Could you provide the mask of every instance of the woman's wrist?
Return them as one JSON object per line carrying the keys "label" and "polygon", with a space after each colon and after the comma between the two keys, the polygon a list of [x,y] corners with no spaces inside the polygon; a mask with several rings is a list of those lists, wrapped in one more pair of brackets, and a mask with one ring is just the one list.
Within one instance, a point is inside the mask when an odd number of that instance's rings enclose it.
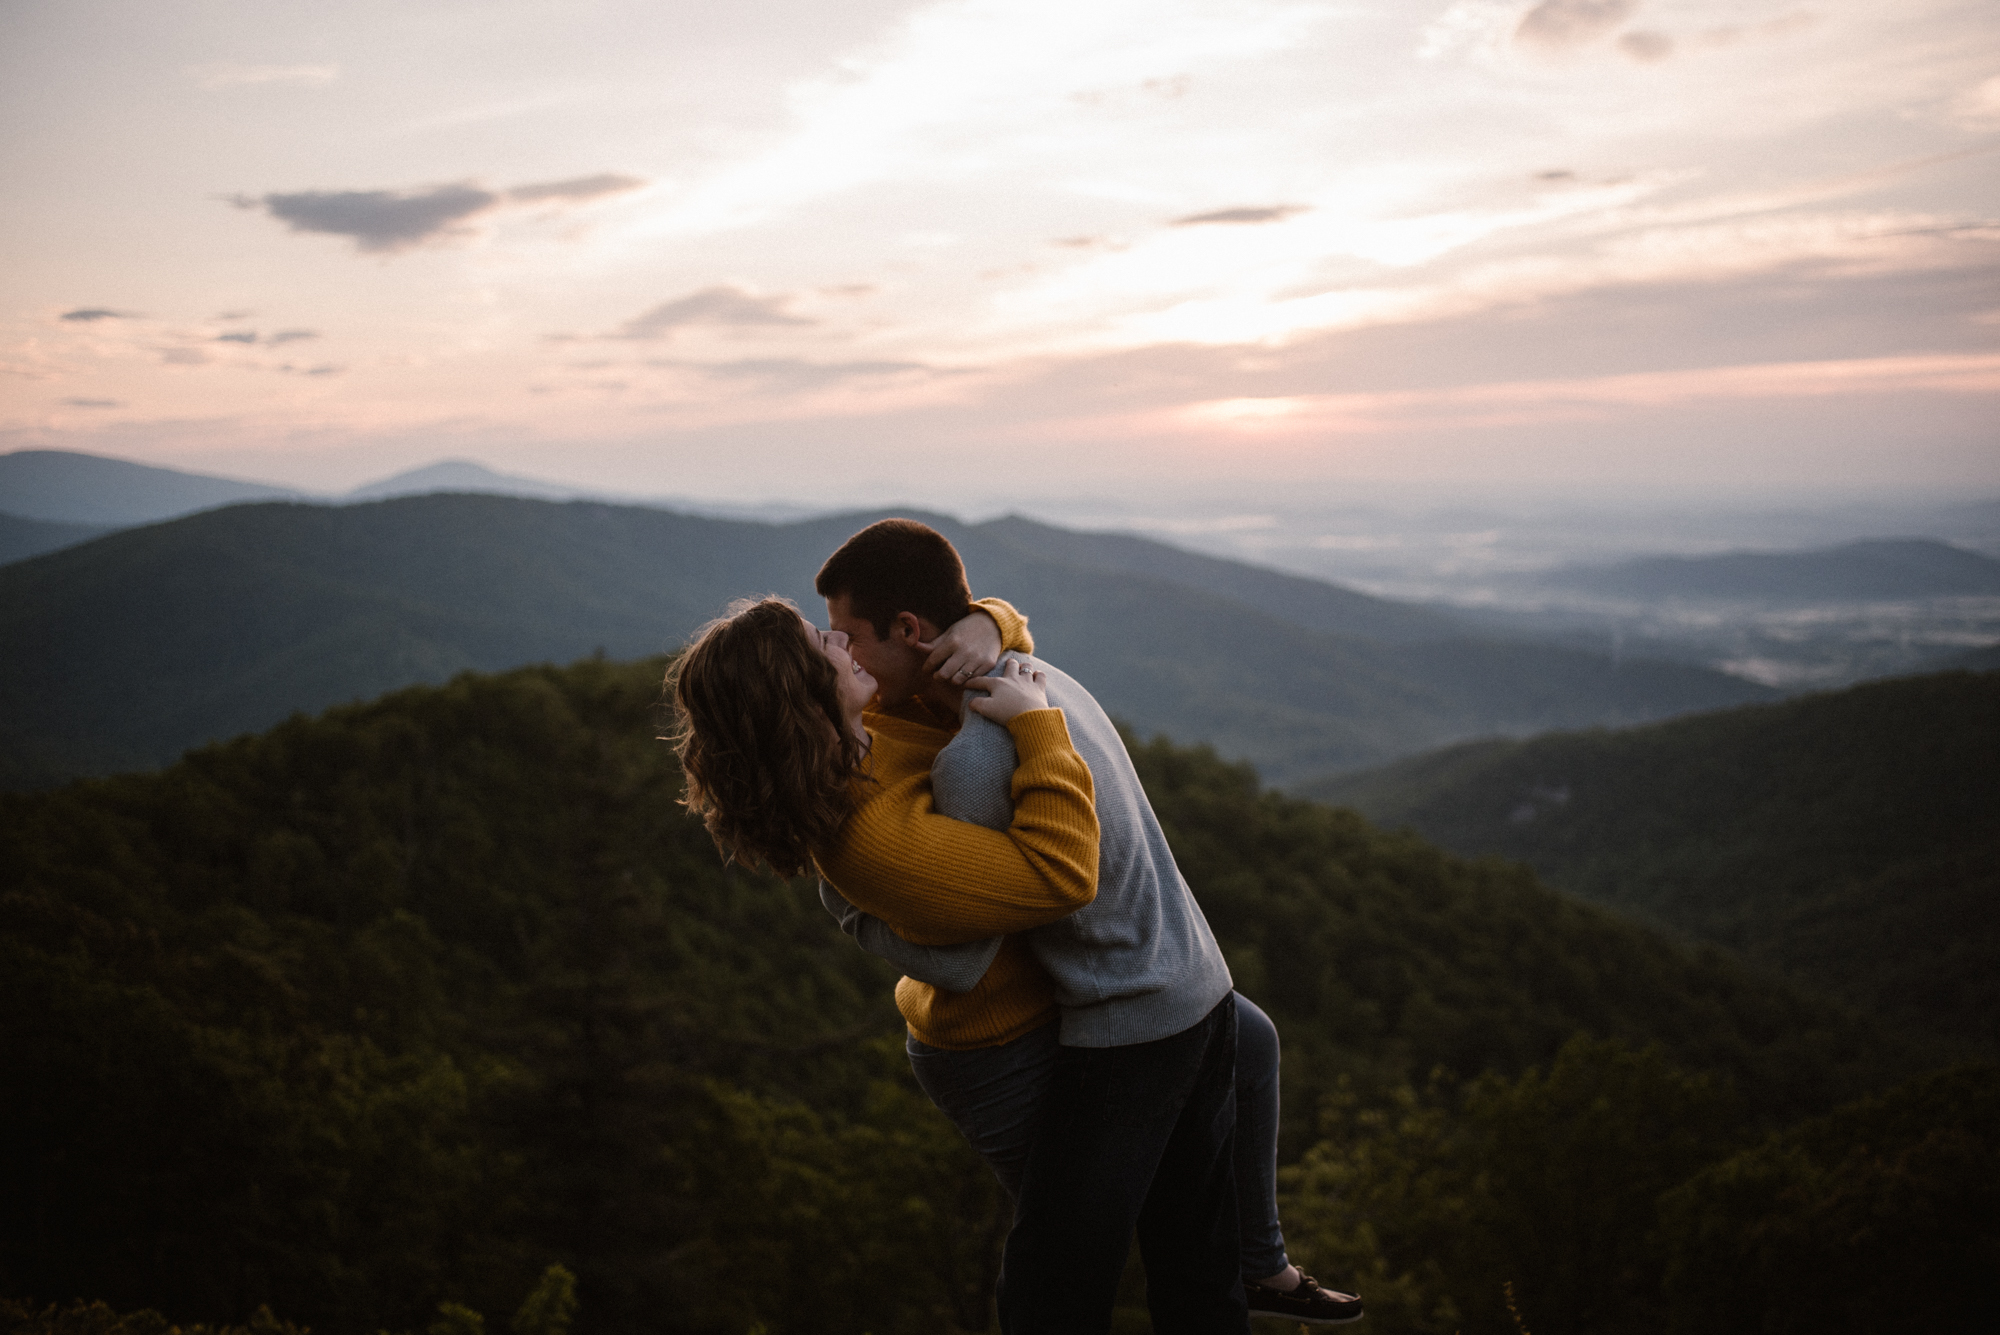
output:
{"label": "woman's wrist", "polygon": [[1031,748],[1038,749],[1050,746],[1070,746],[1065,717],[1060,707],[1052,706],[1025,710],[1008,720],[1006,725],[1015,739],[1017,751],[1025,759]]}

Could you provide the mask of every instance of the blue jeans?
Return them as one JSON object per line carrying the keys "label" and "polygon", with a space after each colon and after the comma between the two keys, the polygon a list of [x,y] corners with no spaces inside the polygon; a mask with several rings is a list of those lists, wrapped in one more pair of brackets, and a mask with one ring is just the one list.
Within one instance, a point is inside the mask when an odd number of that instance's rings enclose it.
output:
{"label": "blue jeans", "polygon": [[[966,1051],[946,1051],[909,1038],[906,1047],[917,1082],[987,1162],[1011,1197],[1018,1200],[1027,1156],[1059,1050],[1057,1024],[1053,1022],[1007,1045]],[[1275,1199],[1275,1173],[1279,1116],[1279,1039],[1273,1024],[1261,1009],[1240,994],[1235,994],[1237,1020],[1235,1170],[1242,1277],[1249,1281],[1277,1274],[1288,1265]]]}

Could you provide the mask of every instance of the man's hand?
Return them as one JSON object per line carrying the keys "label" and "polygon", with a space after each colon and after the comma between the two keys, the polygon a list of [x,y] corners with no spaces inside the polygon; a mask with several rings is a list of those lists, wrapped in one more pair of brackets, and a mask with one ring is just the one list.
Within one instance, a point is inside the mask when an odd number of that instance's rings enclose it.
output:
{"label": "man's hand", "polygon": [[1012,659],[1005,664],[999,676],[981,676],[965,683],[966,689],[985,693],[971,697],[968,703],[971,709],[998,723],[1005,724],[1021,713],[1049,707],[1043,672],[1031,669],[1018,659]]}
{"label": "man's hand", "polygon": [[958,621],[930,642],[917,641],[913,647],[928,654],[923,668],[945,684],[961,687],[991,671],[1002,651],[1002,636],[993,616],[976,607],[973,612]]}

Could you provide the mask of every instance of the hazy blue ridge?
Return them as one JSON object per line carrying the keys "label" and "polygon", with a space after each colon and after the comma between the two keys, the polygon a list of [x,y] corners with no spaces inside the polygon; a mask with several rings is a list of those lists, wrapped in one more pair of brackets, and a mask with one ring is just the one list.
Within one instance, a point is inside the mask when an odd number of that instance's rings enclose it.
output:
{"label": "hazy blue ridge", "polygon": [[0,511],[19,517],[57,523],[114,527],[151,523],[200,510],[247,501],[286,499],[300,495],[292,489],[185,472],[70,451],[26,450],[0,455]]}
{"label": "hazy blue ridge", "polygon": [[1008,516],[975,527],[981,538],[1011,546],[1027,558],[1079,566],[1103,572],[1144,576],[1220,595],[1273,614],[1302,628],[1393,642],[1425,642],[1464,636],[1468,626],[1449,612],[1367,595],[1325,581],[1196,554],[1136,536],[1066,530],[1018,516]]}
{"label": "hazy blue ridge", "polygon": [[25,518],[12,514],[0,513],[0,565],[78,544],[112,531],[112,526],[61,522]]}
{"label": "hazy blue ridge", "polygon": [[1572,566],[1534,576],[1535,583],[1604,596],[1641,599],[1673,598],[1789,602],[1824,602],[2000,594],[2000,560],[1934,539],[1870,539],[1819,551],[1790,553],[1740,552],[1700,557],[1650,557],[1597,566]]}
{"label": "hazy blue ridge", "polygon": [[[33,650],[0,663],[0,734],[8,744],[0,782],[16,787],[168,761],[192,745],[266,727],[286,716],[465,671],[574,659],[598,650],[621,660],[673,649],[735,597],[776,591],[820,615],[811,580],[827,554],[855,530],[888,510],[775,524],[705,518],[642,507],[476,495],[427,495],[359,505],[254,504],[203,512],[0,568],[0,634]],[[1773,696],[1767,689],[1697,666],[1612,660],[1583,651],[1455,635],[1448,619],[1380,599],[1124,537],[1066,533],[1011,519],[976,526],[906,510],[938,525],[960,545],[976,592],[1004,595],[1030,613],[1040,649],[1091,686],[1111,711],[1146,732],[1163,731],[1254,761],[1272,781],[1365,766],[1466,736],[1636,721]],[[1167,575],[1139,572],[1149,549]]]}
{"label": "hazy blue ridge", "polygon": [[1359,774],[1300,785],[1298,791],[1413,830],[1462,855],[1495,854],[1524,862],[1557,887],[1737,949],[1869,1009],[2000,1051],[2000,757],[2000,671],[1892,679],[1774,704],[1704,714],[1640,728],[1464,744]]}

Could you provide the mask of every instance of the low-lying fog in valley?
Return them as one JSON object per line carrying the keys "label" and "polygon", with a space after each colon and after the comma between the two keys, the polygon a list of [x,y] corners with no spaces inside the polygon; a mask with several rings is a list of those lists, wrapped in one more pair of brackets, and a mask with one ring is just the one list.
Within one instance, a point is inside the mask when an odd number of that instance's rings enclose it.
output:
{"label": "low-lying fog in valley", "polygon": [[[1039,518],[1079,528],[1127,530],[1196,550],[1334,581],[1375,595],[1445,605],[1503,631],[1614,652],[1703,663],[1771,686],[1808,689],[1949,666],[1961,655],[2000,644],[2000,584],[1933,544],[2000,558],[2000,501],[1648,507],[1637,504],[1361,504],[1345,507],[1138,505],[1081,500],[1022,505]],[[1791,556],[1776,569],[1756,570],[1704,560],[1746,553]]]}

